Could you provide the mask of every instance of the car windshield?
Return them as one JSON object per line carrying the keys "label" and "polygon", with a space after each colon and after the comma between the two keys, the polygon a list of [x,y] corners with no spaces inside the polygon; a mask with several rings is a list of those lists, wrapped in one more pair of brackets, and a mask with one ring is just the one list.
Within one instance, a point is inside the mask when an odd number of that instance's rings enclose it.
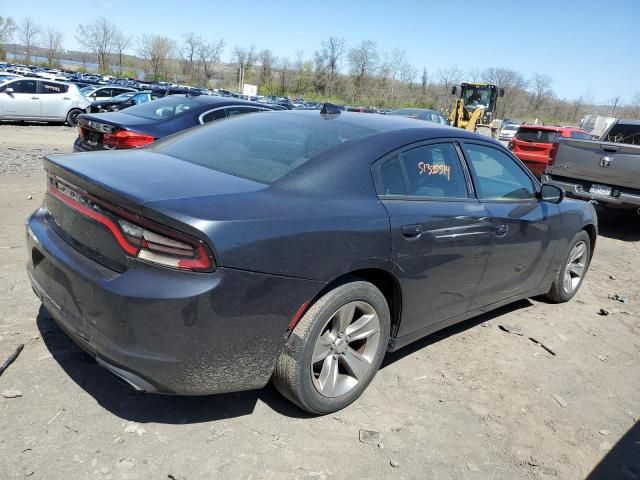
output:
{"label": "car windshield", "polygon": [[309,115],[291,114],[283,112],[274,112],[257,115],[244,115],[213,123],[153,144],[151,150],[218,171],[263,183],[273,183],[301,166],[311,159],[339,145],[355,141],[374,134],[377,130],[343,121],[339,118],[321,119],[319,114]]}
{"label": "car windshield", "polygon": [[528,142],[543,143],[553,143],[557,136],[558,132],[551,130],[542,129],[534,128],[520,128],[518,132],[514,135],[516,139]]}
{"label": "car windshield", "polygon": [[504,130],[514,131],[518,129],[518,126],[516,125],[509,124],[504,126],[501,128]]}
{"label": "car windshield", "polygon": [[127,114],[143,118],[154,120],[167,120],[179,116],[200,105],[193,97],[182,95],[176,95],[167,97],[151,102],[143,103],[127,109]]}

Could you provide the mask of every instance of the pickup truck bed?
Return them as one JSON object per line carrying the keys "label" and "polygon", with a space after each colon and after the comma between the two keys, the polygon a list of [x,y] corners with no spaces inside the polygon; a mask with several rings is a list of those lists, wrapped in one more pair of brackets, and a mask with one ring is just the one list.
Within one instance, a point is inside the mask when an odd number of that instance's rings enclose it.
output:
{"label": "pickup truck bed", "polygon": [[612,142],[570,139],[562,138],[558,142],[555,158],[546,169],[541,181],[563,188],[568,196],[586,200],[594,200],[605,206],[629,209],[640,209],[640,145]]}

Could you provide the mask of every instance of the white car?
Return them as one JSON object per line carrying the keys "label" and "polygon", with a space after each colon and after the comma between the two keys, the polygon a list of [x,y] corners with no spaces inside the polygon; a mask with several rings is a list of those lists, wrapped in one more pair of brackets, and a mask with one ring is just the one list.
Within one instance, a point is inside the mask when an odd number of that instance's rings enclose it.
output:
{"label": "white car", "polygon": [[91,102],[80,93],[76,85],[55,81],[32,78],[21,78],[0,83],[0,120],[56,121],[62,121],[74,127],[77,123],[77,116],[85,111]]}
{"label": "white car", "polygon": [[90,86],[84,87],[80,89],[80,93],[87,97],[91,101],[107,100],[117,96],[123,93],[132,92],[136,92],[137,90],[132,88],[119,86]]}
{"label": "white car", "polygon": [[509,140],[513,139],[519,127],[519,125],[513,124],[506,124],[500,129],[499,134],[499,140]]}

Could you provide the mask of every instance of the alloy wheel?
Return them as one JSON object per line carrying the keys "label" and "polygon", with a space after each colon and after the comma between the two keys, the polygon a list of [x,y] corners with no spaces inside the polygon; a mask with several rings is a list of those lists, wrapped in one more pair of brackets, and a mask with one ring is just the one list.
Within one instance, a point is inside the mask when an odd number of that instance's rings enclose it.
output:
{"label": "alloy wheel", "polygon": [[355,388],[361,380],[368,376],[371,371],[380,340],[380,321],[375,310],[369,303],[362,301],[353,301],[342,306],[332,315],[324,326],[315,344],[312,356],[311,367],[311,373],[313,384],[319,393],[327,397],[340,397]]}
{"label": "alloy wheel", "polygon": [[573,247],[569,255],[563,278],[563,289],[565,293],[569,294],[577,289],[583,277],[586,267],[588,250],[585,242],[579,241]]}

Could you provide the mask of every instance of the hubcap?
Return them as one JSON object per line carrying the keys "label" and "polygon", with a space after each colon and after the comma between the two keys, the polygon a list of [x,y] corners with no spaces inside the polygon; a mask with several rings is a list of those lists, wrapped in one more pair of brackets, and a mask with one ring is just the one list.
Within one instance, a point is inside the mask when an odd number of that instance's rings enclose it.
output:
{"label": "hubcap", "polygon": [[568,294],[574,292],[579,285],[585,271],[587,259],[587,246],[583,241],[579,241],[573,248],[570,253],[564,273],[563,280],[563,291]]}
{"label": "hubcap", "polygon": [[330,318],[324,326],[315,344],[311,365],[311,374],[314,386],[319,393],[327,397],[338,397],[344,395],[357,386],[359,382],[370,372],[380,340],[380,321],[374,309],[369,303],[361,301],[355,301],[346,304],[337,310]]}

